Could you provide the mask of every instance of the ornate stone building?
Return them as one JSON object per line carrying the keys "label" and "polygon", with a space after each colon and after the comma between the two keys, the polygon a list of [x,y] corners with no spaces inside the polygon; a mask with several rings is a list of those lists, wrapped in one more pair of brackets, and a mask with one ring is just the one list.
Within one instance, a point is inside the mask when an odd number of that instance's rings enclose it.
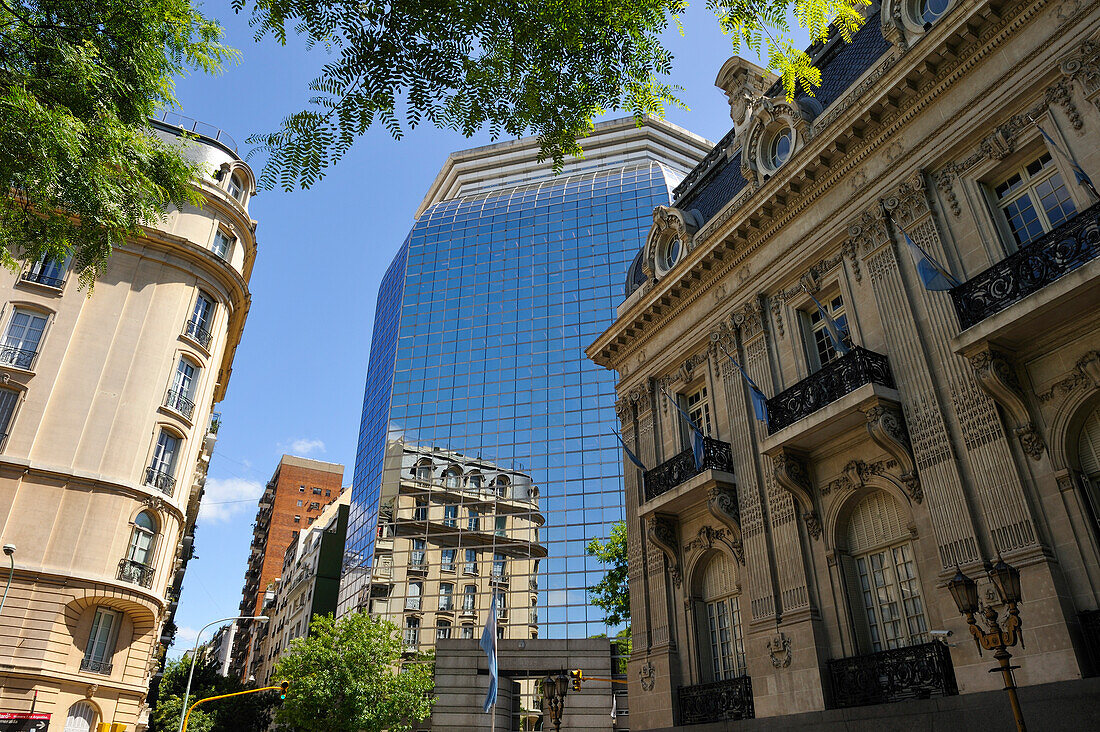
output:
{"label": "ornate stone building", "polygon": [[148,718],[147,690],[175,633],[172,618],[193,544],[196,519],[219,422],[211,408],[224,397],[250,303],[248,285],[256,253],[255,224],[247,210],[256,185],[251,170],[237,155],[232,140],[216,129],[180,118],[152,122],[155,133],[182,146],[205,172],[194,184],[206,198],[205,206],[169,211],[165,220],[144,228],[141,235],[116,247],[91,293],[81,290],[67,263],[42,259],[0,279],[0,516],[0,539],[16,546],[13,581],[0,618],[0,708],[13,712],[35,711],[51,715],[51,729],[94,730],[99,723],[115,723],[128,730],[143,728]]}
{"label": "ornate stone building", "polygon": [[[619,373],[618,409],[624,440],[650,470],[625,465],[633,642],[630,695],[634,730],[718,719],[773,716],[911,699],[966,694],[1002,688],[977,651],[945,585],[959,568],[977,580],[982,603],[1003,610],[982,566],[999,555],[1022,571],[1024,641],[1012,650],[1020,686],[1070,681],[1098,670],[1088,651],[1100,599],[1100,411],[1100,208],[1097,195],[1072,168],[1100,178],[1100,3],[1080,2],[894,2],[871,5],[867,22],[849,45],[839,39],[809,49],[824,74],[818,94],[787,103],[773,77],[737,57],[724,64],[716,83],[729,95],[734,128],[677,190],[673,206],[657,208],[647,243],[633,265],[616,322],[587,350],[591,359]],[[962,283],[947,292],[926,290],[904,233]],[[674,399],[708,438],[698,467]],[[752,392],[740,366],[767,398],[766,420],[756,419]],[[829,319],[848,332],[850,351],[829,336]],[[908,712],[932,714],[930,702]]]}

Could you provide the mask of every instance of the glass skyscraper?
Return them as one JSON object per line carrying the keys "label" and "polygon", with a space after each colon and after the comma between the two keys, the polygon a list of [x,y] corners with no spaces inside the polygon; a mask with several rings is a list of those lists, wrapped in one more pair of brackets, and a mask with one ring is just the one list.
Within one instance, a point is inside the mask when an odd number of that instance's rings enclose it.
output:
{"label": "glass skyscraper", "polygon": [[592,538],[607,539],[613,524],[623,518],[622,458],[615,435],[614,374],[588,362],[583,351],[613,320],[628,267],[643,244],[656,205],[669,205],[672,189],[710,148],[710,143],[672,125],[654,120],[638,128],[631,119],[600,123],[584,145],[587,154],[554,176],[548,163],[536,163],[537,145],[532,138],[452,154],[430,191],[415,224],[385,276],[379,292],[358,444],[340,610],[370,609],[403,627],[408,647],[424,649],[440,637],[480,637],[494,592],[498,598],[499,633],[505,638],[576,638],[617,631],[605,627],[603,611],[589,604],[587,589],[602,579],[604,567],[584,550]]}

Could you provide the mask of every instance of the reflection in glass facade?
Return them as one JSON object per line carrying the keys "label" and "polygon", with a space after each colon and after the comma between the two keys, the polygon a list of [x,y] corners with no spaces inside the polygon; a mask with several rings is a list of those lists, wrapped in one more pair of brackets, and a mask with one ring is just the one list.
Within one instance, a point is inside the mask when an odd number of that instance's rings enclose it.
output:
{"label": "reflection in glass facade", "polygon": [[670,203],[670,192],[693,161],[668,163],[651,140],[646,149],[553,176],[530,155],[527,174],[514,183],[434,203],[420,215],[384,280],[379,294],[359,441],[341,595],[341,612],[368,608],[403,627],[407,646],[426,650],[435,638],[480,636],[494,591],[503,638],[567,638],[617,632],[604,626],[604,611],[589,605],[586,589],[600,581],[604,568],[584,551],[591,538],[605,539],[623,515],[621,456],[615,436],[614,374],[589,363],[582,352],[612,321],[626,272],[650,228],[653,207]]}

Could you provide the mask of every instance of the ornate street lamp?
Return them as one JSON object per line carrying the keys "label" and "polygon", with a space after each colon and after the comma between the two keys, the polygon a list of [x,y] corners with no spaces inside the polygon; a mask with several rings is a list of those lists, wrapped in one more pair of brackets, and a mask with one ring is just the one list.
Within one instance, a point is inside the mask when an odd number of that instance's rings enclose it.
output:
{"label": "ornate street lamp", "polygon": [[548,716],[550,721],[554,724],[554,729],[560,732],[565,698],[569,688],[569,679],[563,670],[556,675],[550,674],[541,681],[541,705],[543,713]]}
{"label": "ornate street lamp", "polygon": [[[981,655],[982,649],[994,651],[994,656],[1000,667],[990,671],[1000,670],[1008,693],[1018,732],[1026,731],[1012,670],[1020,667],[1010,665],[1011,654],[1006,649],[1019,643],[1023,648],[1022,629],[1018,604],[1021,600],[1020,572],[998,556],[996,564],[986,564],[987,572],[1003,604],[1007,606],[1007,612],[1002,624],[996,610],[988,606],[981,608],[978,598],[977,584],[958,569],[954,578],[948,582],[948,588],[960,613],[965,615],[970,632]],[[981,629],[975,616],[980,610],[984,616],[988,630]]]}

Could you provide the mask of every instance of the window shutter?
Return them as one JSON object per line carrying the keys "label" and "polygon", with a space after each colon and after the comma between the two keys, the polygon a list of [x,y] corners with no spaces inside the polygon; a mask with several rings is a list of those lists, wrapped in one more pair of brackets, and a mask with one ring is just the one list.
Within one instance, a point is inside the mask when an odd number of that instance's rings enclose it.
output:
{"label": "window shutter", "polygon": [[1085,420],[1078,443],[1078,456],[1081,469],[1087,476],[1094,477],[1100,474],[1100,409],[1094,409]]}
{"label": "window shutter", "polygon": [[717,553],[711,559],[704,570],[703,581],[703,598],[706,603],[734,594],[737,588],[737,573],[735,568],[724,553]]}
{"label": "window shutter", "polygon": [[849,552],[855,555],[908,538],[907,520],[901,507],[893,497],[881,490],[864,498],[856,507],[849,520],[847,535]]}
{"label": "window shutter", "polygon": [[12,389],[4,388],[0,388],[0,436],[5,436],[9,433],[10,423],[18,402],[19,392]]}

